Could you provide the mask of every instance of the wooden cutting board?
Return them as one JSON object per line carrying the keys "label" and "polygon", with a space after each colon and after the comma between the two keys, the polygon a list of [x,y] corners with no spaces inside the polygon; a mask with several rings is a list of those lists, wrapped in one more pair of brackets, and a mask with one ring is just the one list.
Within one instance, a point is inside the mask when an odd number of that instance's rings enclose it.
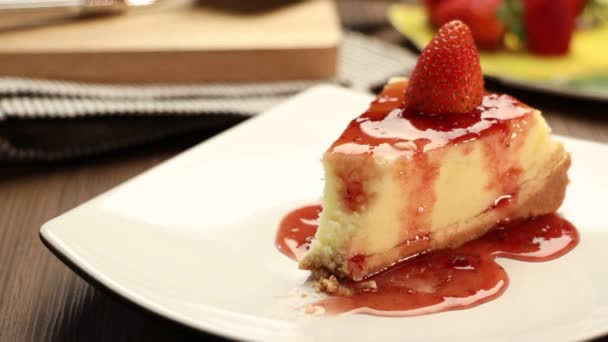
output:
{"label": "wooden cutting board", "polygon": [[187,1],[179,6],[161,9],[148,8],[126,15],[73,21],[55,25],[0,33],[0,76],[16,76],[98,82],[139,83],[185,83],[207,81],[237,81],[315,79],[329,78],[336,73],[337,55],[341,34],[339,22],[332,0],[275,1],[273,6],[244,9],[234,5],[240,1],[236,0],[229,6],[230,1],[202,1],[195,3]]}

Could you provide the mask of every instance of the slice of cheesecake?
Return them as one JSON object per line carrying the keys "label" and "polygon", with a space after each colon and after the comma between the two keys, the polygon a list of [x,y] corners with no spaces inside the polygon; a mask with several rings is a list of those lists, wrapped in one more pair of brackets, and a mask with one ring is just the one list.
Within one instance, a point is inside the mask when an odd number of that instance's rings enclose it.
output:
{"label": "slice of cheesecake", "polygon": [[[360,280],[383,270],[400,261],[431,250],[455,247],[480,236],[501,222],[554,212],[562,203],[568,181],[567,172],[571,160],[562,145],[550,137],[550,129],[539,111],[527,106],[507,95],[480,93],[480,104],[468,112],[429,114],[408,106],[408,80],[402,79],[390,82],[366,112],[352,121],[343,133],[323,155],[326,183],[318,230],[309,250],[300,262],[300,269],[328,272],[341,278]],[[410,87],[416,75],[414,70]]]}
{"label": "slice of cheesecake", "polygon": [[428,118],[399,108],[408,81],[401,80],[388,84],[366,113],[353,120],[345,131],[323,156],[326,183],[318,231],[309,250],[300,263],[301,268],[315,270],[323,269],[341,277],[360,280],[389,266],[398,261],[429,250],[454,247],[482,235],[501,221],[545,214],[555,211],[562,203],[568,181],[567,175],[570,159],[562,145],[551,138],[549,128],[539,111],[526,106],[508,95],[485,94],[481,108],[469,115]]}

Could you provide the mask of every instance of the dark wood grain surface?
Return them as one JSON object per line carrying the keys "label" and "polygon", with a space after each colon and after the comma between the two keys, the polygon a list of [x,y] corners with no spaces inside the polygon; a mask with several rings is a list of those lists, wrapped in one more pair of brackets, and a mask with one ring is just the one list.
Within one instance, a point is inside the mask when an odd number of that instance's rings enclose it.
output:
{"label": "dark wood grain surface", "polygon": [[[95,288],[80,278],[49,252],[39,240],[38,231],[44,222],[68,210],[167,159],[208,136],[208,131],[193,136],[165,141],[132,151],[115,153],[97,158],[58,164],[0,164],[0,341],[186,341],[203,339],[211,336],[192,331],[144,313]],[[608,142],[608,103],[586,102],[509,90],[522,99],[543,110],[555,133],[601,142]],[[399,41],[394,33],[388,29],[373,33],[388,40]]]}

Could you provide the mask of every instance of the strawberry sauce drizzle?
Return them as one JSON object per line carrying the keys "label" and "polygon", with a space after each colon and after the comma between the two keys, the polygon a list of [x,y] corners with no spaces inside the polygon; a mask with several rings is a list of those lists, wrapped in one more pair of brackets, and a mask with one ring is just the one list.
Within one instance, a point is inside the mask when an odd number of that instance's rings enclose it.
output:
{"label": "strawberry sauce drizzle", "polygon": [[[483,136],[499,132],[504,133],[508,132],[510,121],[522,120],[531,112],[530,108],[508,95],[486,94],[480,106],[470,113],[437,114],[429,113],[421,113],[403,108],[407,80],[389,84],[371,105],[367,112],[352,121],[343,133],[331,147],[330,151],[347,154],[376,154],[397,153],[408,154],[433,150],[447,145],[474,140]],[[414,143],[409,145],[404,149],[404,143]]]}
{"label": "strawberry sauce drizzle", "polygon": [[[492,300],[500,296],[506,290],[509,280],[504,269],[494,261],[498,257],[534,262],[553,260],[569,252],[579,243],[579,236],[575,226],[555,213],[534,218],[498,225],[487,234],[458,248],[430,252],[400,263],[381,273],[364,280],[366,286],[360,282],[342,282],[343,286],[351,290],[354,295],[348,296],[330,296],[315,303],[325,309],[327,314],[335,314],[353,312],[389,316],[410,316],[470,308]],[[281,223],[276,239],[278,249],[292,259],[299,259],[308,246],[317,229],[315,223],[321,208],[318,204],[298,209],[286,216]],[[370,281],[375,282],[375,288],[368,286]]]}

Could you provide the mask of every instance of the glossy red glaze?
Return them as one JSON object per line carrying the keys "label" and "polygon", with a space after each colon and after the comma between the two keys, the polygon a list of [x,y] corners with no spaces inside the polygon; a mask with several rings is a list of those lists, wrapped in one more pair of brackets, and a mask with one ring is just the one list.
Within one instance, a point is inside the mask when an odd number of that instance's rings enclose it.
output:
{"label": "glossy red glaze", "polygon": [[[534,262],[547,261],[560,257],[574,248],[579,243],[579,236],[575,227],[556,213],[526,220],[498,225],[487,234],[456,249],[434,251],[403,262],[382,273],[365,280],[365,282],[374,281],[376,285],[375,290],[356,282],[343,282],[343,286],[350,288],[355,294],[351,296],[332,296],[318,302],[317,305],[324,307],[327,314],[337,314],[347,312],[355,312],[391,316],[412,316],[473,307],[497,298],[505,291],[509,281],[505,270],[495,262],[495,257],[501,257]],[[305,250],[316,230],[308,223],[303,226],[310,235],[306,236],[303,229],[297,230],[294,235],[292,228],[299,222],[311,222],[320,211],[320,206],[312,206],[294,211],[283,220],[277,236],[277,245],[282,252],[293,258],[285,246],[293,245]],[[352,261],[363,262],[357,259]],[[289,243],[283,241],[294,241]]]}
{"label": "glossy red glaze", "polygon": [[484,96],[482,103],[477,109],[469,113],[461,114],[444,114],[420,113],[404,109],[403,104],[407,81],[390,83],[371,105],[367,112],[352,121],[339,139],[335,141],[329,150],[336,153],[353,154],[377,153],[377,147],[384,144],[384,152],[389,146],[398,150],[404,149],[395,143],[413,142],[416,148],[406,150],[414,152],[424,152],[442,147],[446,145],[473,140],[486,135],[499,132],[505,133],[509,131],[509,121],[522,119],[531,112],[530,108],[508,95],[488,94]]}

